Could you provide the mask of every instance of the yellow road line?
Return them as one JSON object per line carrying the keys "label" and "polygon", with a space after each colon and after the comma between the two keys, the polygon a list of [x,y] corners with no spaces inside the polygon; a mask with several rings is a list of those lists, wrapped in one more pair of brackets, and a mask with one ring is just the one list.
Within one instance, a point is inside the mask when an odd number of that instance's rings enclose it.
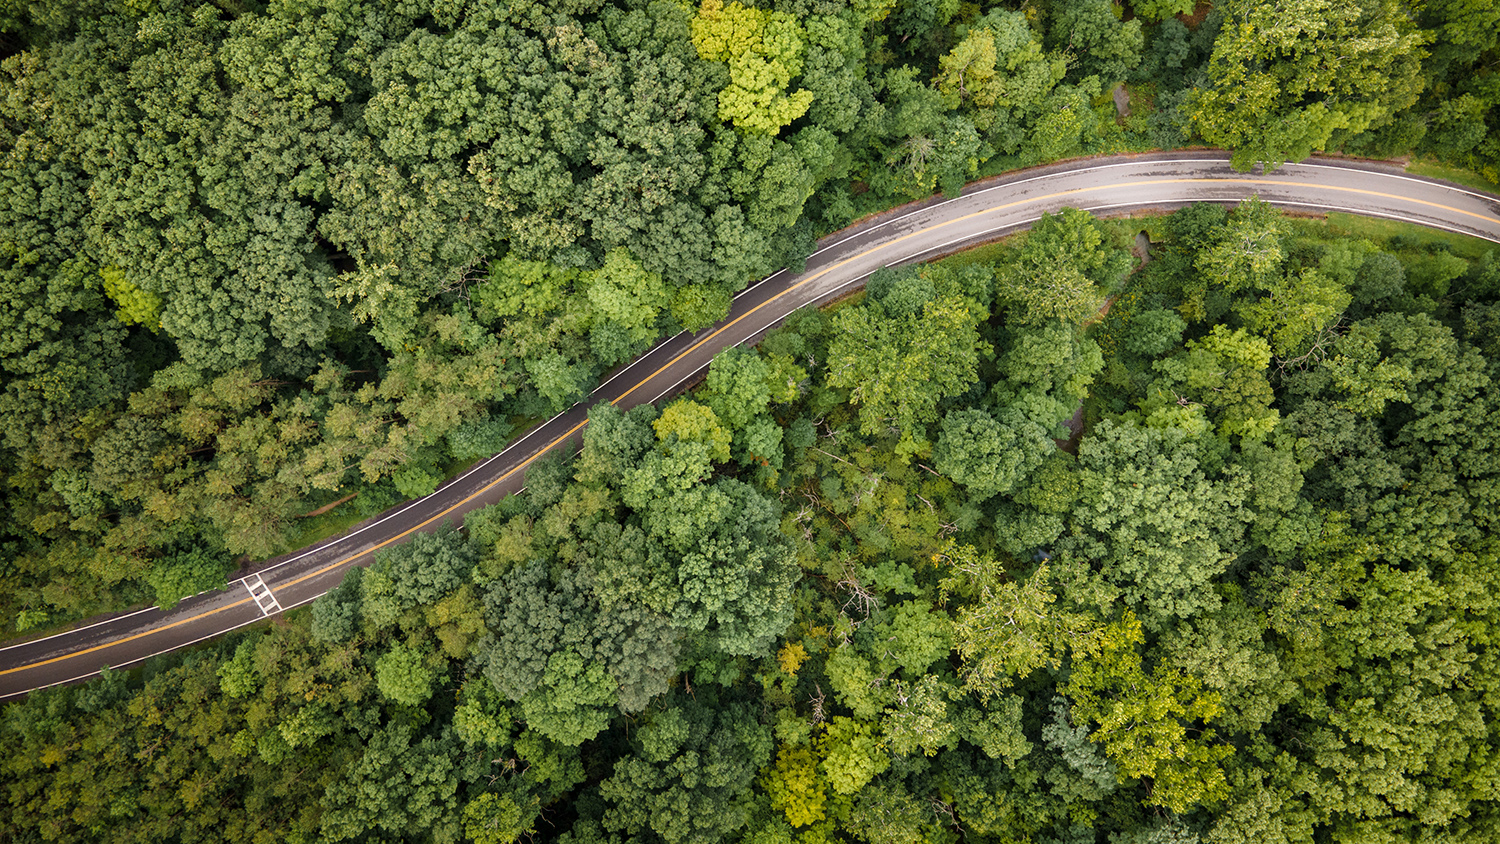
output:
{"label": "yellow road line", "polygon": [[[884,241],[878,246],[848,258],[791,286],[705,337],[634,385],[611,404],[617,404],[646,383],[742,320],[769,304],[801,287],[851,263],[911,238],[990,213],[1003,211],[1016,206],[1049,200],[1068,195],[1108,189],[1165,184],[1192,183],[1210,183],[1257,184],[1308,187],[1308,183],[1280,180],[1231,178],[1190,179],[1177,178],[1114,183],[1107,185],[1071,189],[1019,200],[995,206],[922,229],[892,240]],[[1312,185],[1327,190],[1337,190],[1417,203],[1471,216],[1488,221],[1494,218],[1440,204],[1396,195],[1361,189]]]}
{"label": "yellow road line", "polygon": [[366,554],[371,554],[452,513],[459,508],[492,489],[571,436],[587,424],[585,419],[510,470],[473,493],[433,516],[414,526],[370,548],[307,574],[286,583],[280,588],[288,588],[326,573]]}
{"label": "yellow road line", "polygon": [[[1360,194],[1419,204],[1461,214],[1494,223],[1494,217],[1420,199],[1370,190],[1355,188],[1314,185],[1320,189]],[[1198,181],[1289,186],[1298,187],[1309,187],[1308,183],[1285,180],[1229,178],[1199,180],[1187,179],[1177,179],[1154,182],[1144,182],[1138,184],[1153,184]]]}
{"label": "yellow road line", "polygon": [[630,388],[611,404],[617,404],[642,386],[689,354],[695,351],[755,312],[800,288],[816,281],[828,274],[858,260],[914,237],[993,212],[1005,210],[1014,206],[1053,198],[1095,188],[1070,190],[995,206],[922,229],[891,240],[883,241],[880,245],[845,259],[789,287],[716,330],[675,357]]}
{"label": "yellow road line", "polygon": [[[424,521],[368,549],[344,558],[283,584],[278,584],[278,588],[288,588],[329,572],[367,554],[371,554],[450,514],[455,510],[501,483],[567,438],[588,423],[585,420],[548,444],[542,449],[519,465],[465,498]],[[28,669],[40,667],[124,644],[204,618],[248,603],[253,599],[245,598],[228,605],[223,606],[183,619],[89,648],[45,660],[0,671],[0,676]]]}
{"label": "yellow road line", "polygon": [[[912,238],[978,217],[1027,204],[1042,202],[1065,196],[1102,190],[1164,184],[1215,183],[1290,186],[1353,193],[1424,205],[1493,222],[1491,217],[1438,203],[1364,189],[1316,185],[1286,180],[1239,178],[1174,178],[1133,181],[1070,189],[993,206],[912,232],[845,259],[796,283],[707,335],[639,381],[610,403],[616,405],[657,376],[757,311],[843,267]],[[472,494],[424,521],[366,550],[342,559],[297,578],[278,588],[289,588],[327,573],[367,554],[371,554],[450,514],[512,476],[574,434],[588,423],[585,419],[510,470]],[[247,598],[226,606],[83,650],[42,661],[0,671],[0,676],[85,655],[140,639],[245,604],[251,599]]]}
{"label": "yellow road line", "polygon": [[0,671],[1,676],[29,669],[36,668],[96,652],[133,641],[198,620],[225,610],[231,609],[251,602],[251,598],[247,597],[231,604],[158,627],[151,628],[124,638],[111,641],[82,650],[73,652],[49,659]]}

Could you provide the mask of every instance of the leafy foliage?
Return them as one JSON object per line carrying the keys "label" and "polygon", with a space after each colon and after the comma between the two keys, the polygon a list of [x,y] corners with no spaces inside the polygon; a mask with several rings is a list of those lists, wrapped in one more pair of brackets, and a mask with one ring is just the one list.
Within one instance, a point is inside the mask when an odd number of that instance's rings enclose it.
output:
{"label": "leafy foliage", "polygon": [[1222,29],[1207,69],[1211,84],[1195,94],[1192,114],[1195,125],[1206,140],[1235,150],[1235,165],[1243,169],[1258,161],[1274,166],[1329,148],[1335,139],[1355,135],[1389,120],[1393,114],[1413,104],[1422,86],[1420,59],[1424,37],[1397,3],[1356,4],[1313,0],[1286,7],[1268,7],[1242,1],[1224,9],[1230,24]]}
{"label": "leafy foliage", "polygon": [[[419,534],[284,623],[7,706],[0,716],[0,827],[19,840],[1059,841],[1483,840],[1499,823],[1493,793],[1496,476],[1496,265],[1418,238],[1347,240],[1254,203],[1188,208],[1153,226],[1153,259],[1135,273],[1115,229],[1071,208],[1048,216],[994,259],[877,272],[863,300],[795,315],[759,348],[721,354],[695,396],[658,409],[593,409],[579,458],[534,465],[526,493],[471,515],[466,530]],[[5,478],[0,613],[23,629],[151,599],[165,604],[221,581],[230,560],[287,551],[326,505],[375,514],[502,447],[514,426],[569,406],[660,336],[713,325],[748,281],[809,254],[818,235],[901,201],[957,192],[975,173],[1144,146],[1229,143],[1240,167],[1336,148],[1358,155],[1432,154],[1494,179],[1500,158],[1495,16],[1484,2],[1231,4],[1190,19],[1180,3],[1054,0],[1017,11],[937,0],[806,3],[205,3],[68,1],[3,5],[0,98],[0,470]],[[1119,117],[1104,93],[1123,79],[1134,114]]]}

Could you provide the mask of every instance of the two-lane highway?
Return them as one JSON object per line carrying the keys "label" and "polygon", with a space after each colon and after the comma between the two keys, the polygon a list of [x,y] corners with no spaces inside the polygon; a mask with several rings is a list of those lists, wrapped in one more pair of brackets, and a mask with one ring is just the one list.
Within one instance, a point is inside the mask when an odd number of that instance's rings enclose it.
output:
{"label": "two-lane highway", "polygon": [[577,447],[590,405],[604,401],[626,408],[667,396],[701,376],[715,353],[730,345],[753,343],[797,308],[828,301],[858,286],[878,268],[928,259],[1024,229],[1045,213],[1069,206],[1107,215],[1176,208],[1198,201],[1235,203],[1253,194],[1274,205],[1291,210],[1318,213],[1336,211],[1401,220],[1500,242],[1500,197],[1407,175],[1394,166],[1315,159],[1264,175],[1233,172],[1224,153],[1208,152],[1127,156],[1067,163],[1010,174],[969,186],[959,198],[929,200],[882,214],[822,240],[801,274],[779,271],[737,295],[728,318],[709,330],[669,338],[604,381],[585,402],[544,423],[499,454],[480,463],[428,496],[402,505],[341,536],[268,563],[222,590],[187,599],[168,612],[146,609],[93,620],[65,632],[0,648],[0,699],[92,676],[104,666],[123,667],[253,623],[309,602],[338,584],[350,566],[369,564],[374,553],[419,531],[460,523],[464,514],[522,488],[524,468],[553,449]]}

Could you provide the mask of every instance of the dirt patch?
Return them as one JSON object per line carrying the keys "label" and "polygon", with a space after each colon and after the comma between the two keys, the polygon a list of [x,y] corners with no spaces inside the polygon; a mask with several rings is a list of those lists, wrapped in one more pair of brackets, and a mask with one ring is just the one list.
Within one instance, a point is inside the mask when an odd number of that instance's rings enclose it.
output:
{"label": "dirt patch", "polygon": [[1119,295],[1115,294],[1107,297],[1102,306],[1097,313],[1083,322],[1081,326],[1085,328],[1096,324],[1103,320],[1108,314]]}
{"label": "dirt patch", "polygon": [[1203,21],[1208,15],[1213,8],[1213,4],[1204,0],[1195,6],[1193,12],[1189,15],[1176,15],[1177,19],[1185,25],[1190,30],[1195,30]]}
{"label": "dirt patch", "polygon": [[343,504],[354,499],[359,493],[355,492],[329,503],[309,512],[295,516],[295,518],[311,518],[323,515]]}

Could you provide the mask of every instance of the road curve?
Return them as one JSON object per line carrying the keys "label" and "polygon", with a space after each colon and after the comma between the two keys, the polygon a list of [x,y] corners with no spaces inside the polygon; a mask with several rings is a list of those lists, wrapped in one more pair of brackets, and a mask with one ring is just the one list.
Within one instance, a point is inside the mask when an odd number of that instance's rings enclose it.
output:
{"label": "road curve", "polygon": [[585,401],[532,430],[501,453],[479,463],[428,496],[404,504],[337,537],[263,564],[257,571],[232,581],[227,589],[196,596],[165,612],[150,608],[93,619],[65,632],[0,647],[0,700],[93,676],[104,666],[123,667],[237,629],[310,602],[339,583],[350,566],[368,564],[375,552],[418,531],[434,530],[523,487],[523,469],[553,449],[577,447],[590,405],[604,400],[626,408],[665,397],[701,376],[715,353],[730,345],[753,343],[797,308],[830,300],[858,286],[878,268],[932,258],[1026,228],[1043,213],[1070,206],[1105,215],[1174,208],[1200,201],[1235,203],[1252,194],[1287,210],[1316,213],[1336,211],[1401,220],[1500,242],[1500,197],[1410,175],[1391,165],[1315,159],[1262,175],[1230,170],[1227,153],[1195,152],[1123,156],[1072,162],[1004,175],[968,186],[960,197],[920,202],[887,212],[823,239],[801,274],[779,271],[737,295],[727,319],[708,330],[671,337],[606,379]]}

